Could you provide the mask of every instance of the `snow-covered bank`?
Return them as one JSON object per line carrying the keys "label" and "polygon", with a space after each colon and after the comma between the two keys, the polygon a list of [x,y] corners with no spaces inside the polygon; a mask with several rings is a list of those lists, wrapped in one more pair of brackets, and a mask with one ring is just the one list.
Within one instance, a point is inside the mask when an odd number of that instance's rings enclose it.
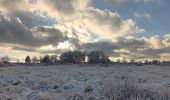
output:
{"label": "snow-covered bank", "polygon": [[66,64],[64,65],[42,66],[23,66],[19,65],[13,66],[0,67],[0,100],[57,100],[107,100],[102,92],[103,86],[107,86],[111,83],[116,84],[120,82],[127,81],[137,84],[139,84],[144,87],[150,87],[156,89],[170,91],[170,66],[155,66],[151,65],[145,66],[132,66],[114,65],[107,67],[103,67],[100,65],[80,64],[82,65],[70,64]]}

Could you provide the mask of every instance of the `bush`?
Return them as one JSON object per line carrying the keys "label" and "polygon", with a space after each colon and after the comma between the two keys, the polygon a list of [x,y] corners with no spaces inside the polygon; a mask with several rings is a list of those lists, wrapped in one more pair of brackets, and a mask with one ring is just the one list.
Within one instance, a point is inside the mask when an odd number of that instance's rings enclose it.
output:
{"label": "bush", "polygon": [[110,100],[170,100],[170,95],[169,97],[168,93],[163,92],[151,89],[152,88],[142,88],[138,85],[133,84],[126,82],[124,83],[115,85],[107,86],[109,87],[104,87],[103,92],[106,97]]}

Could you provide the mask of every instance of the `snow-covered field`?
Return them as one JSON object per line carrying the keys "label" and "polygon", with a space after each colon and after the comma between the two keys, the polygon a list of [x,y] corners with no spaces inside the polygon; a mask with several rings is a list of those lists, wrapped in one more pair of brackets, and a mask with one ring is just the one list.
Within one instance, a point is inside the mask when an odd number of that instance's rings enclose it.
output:
{"label": "snow-covered field", "polygon": [[67,64],[63,65],[59,65],[41,66],[24,66],[18,65],[12,66],[0,67],[0,100],[107,100],[103,94],[103,88],[112,84],[117,84],[121,82],[126,81],[144,86],[160,90],[170,91],[170,66],[164,66],[150,65],[144,66],[126,65],[111,65],[108,67],[103,67],[102,65],[80,64]]}

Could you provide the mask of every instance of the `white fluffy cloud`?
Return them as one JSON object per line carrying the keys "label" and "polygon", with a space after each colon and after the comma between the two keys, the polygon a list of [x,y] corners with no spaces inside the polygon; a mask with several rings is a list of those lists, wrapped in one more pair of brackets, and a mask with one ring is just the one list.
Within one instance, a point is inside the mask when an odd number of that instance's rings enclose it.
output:
{"label": "white fluffy cloud", "polygon": [[148,2],[160,3],[160,0],[102,0],[109,3],[120,3],[118,4],[123,3],[127,2],[125,3],[129,2],[133,2],[137,3],[135,2],[142,3],[150,3]]}
{"label": "white fluffy cloud", "polygon": [[67,31],[69,32],[67,33],[74,33],[74,35],[78,36],[79,39],[85,42],[92,41],[90,40],[108,39],[114,41],[115,41],[120,37],[130,35],[136,33],[141,33],[145,31],[144,29],[140,29],[140,28],[136,26],[136,22],[131,19],[127,19],[125,20],[116,12],[111,12],[107,10],[103,10],[92,8],[94,7],[90,7],[85,10],[82,11],[80,16],[75,19],[73,19],[69,21],[65,21],[61,22],[55,26],[62,30]]}
{"label": "white fluffy cloud", "polygon": [[143,29],[139,29],[136,25],[135,21],[131,20],[133,19],[128,19],[124,20],[117,12],[111,12],[107,10],[102,11],[102,10],[97,9],[93,8],[89,8],[84,14],[84,21],[83,19],[86,28],[87,28],[94,33],[96,33],[95,32],[99,34],[101,38],[105,38],[110,39],[114,41],[116,38],[127,35],[135,33],[139,33],[144,31]]}
{"label": "white fluffy cloud", "polygon": [[134,12],[133,15],[135,18],[145,18],[150,19],[151,17],[152,16],[148,13],[145,13],[141,14],[137,12]]}
{"label": "white fluffy cloud", "polygon": [[161,1],[159,0],[133,0],[136,2],[145,2],[143,3],[154,2],[159,3]]}
{"label": "white fluffy cloud", "polygon": [[47,11],[47,12],[49,15],[54,17],[60,20],[70,20],[78,17],[78,16],[81,12],[82,11],[87,8],[90,4],[90,0],[82,0],[84,1],[80,0],[82,1],[78,0],[37,0],[37,4],[35,5],[34,5],[33,9],[38,10],[36,9],[43,11]]}
{"label": "white fluffy cloud", "polygon": [[170,46],[170,34],[165,34],[164,37],[163,43],[167,46]]}
{"label": "white fluffy cloud", "polygon": [[51,16],[55,17],[58,21],[59,23],[57,27],[63,27],[59,29],[66,29],[63,31],[74,31],[75,34],[76,32],[78,37],[82,39],[85,35],[86,37],[87,38],[82,40],[85,41],[89,41],[92,39],[97,40],[96,37],[99,39],[104,38],[102,37],[109,39],[113,41],[116,41],[116,38],[127,35],[135,33],[140,33],[146,31],[143,29],[139,29],[141,28],[137,27],[135,21],[134,21],[131,19],[122,19],[122,18],[117,12],[113,12],[106,10],[102,10],[92,7],[92,2],[89,0],[82,0],[84,1],[76,0],[37,0],[37,5],[35,5],[35,3],[33,8],[36,10],[45,11]]}

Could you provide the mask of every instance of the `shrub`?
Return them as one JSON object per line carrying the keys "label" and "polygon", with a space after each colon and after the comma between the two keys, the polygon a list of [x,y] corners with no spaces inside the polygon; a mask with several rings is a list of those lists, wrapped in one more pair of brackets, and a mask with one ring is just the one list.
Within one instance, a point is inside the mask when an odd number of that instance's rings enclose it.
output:
{"label": "shrub", "polygon": [[112,85],[107,87],[107,86],[103,88],[103,92],[106,97],[110,100],[170,100],[170,95],[169,97],[168,93],[156,90],[149,88],[142,88],[138,85],[133,84],[126,82],[124,83],[119,84],[115,85]]}

